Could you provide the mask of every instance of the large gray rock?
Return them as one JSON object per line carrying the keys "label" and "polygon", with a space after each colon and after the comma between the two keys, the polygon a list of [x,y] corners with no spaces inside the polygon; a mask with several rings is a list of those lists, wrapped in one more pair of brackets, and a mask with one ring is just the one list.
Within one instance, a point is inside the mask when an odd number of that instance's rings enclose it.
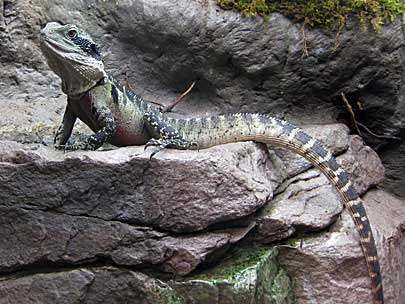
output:
{"label": "large gray rock", "polygon": [[265,149],[261,148],[251,143],[233,144],[216,147],[198,152],[169,150],[161,151],[149,162],[150,151],[144,152],[144,147],[130,147],[106,151],[65,153],[41,146],[36,149],[6,141],[0,143],[0,205],[56,212],[74,216],[87,216],[107,220],[114,220],[134,224],[151,226],[160,229],[178,232],[188,232],[204,229],[213,224],[244,218],[263,206],[272,194],[268,170],[269,163]]}
{"label": "large gray rock", "polygon": [[[3,277],[0,281],[0,291],[29,280],[28,273],[65,272],[67,267],[74,270],[87,269],[89,265],[111,265],[131,268],[151,268],[156,272],[185,276],[207,268],[221,260],[232,246],[242,239],[248,247],[253,237],[263,242],[283,239],[297,231],[307,233],[303,246],[306,255],[301,255],[302,250],[281,248],[280,260],[288,275],[294,282],[296,296],[303,304],[309,299],[323,299],[329,294],[337,293],[337,286],[352,284],[362,289],[361,293],[347,291],[348,298],[362,302],[369,297],[369,281],[354,227],[345,214],[345,223],[338,222],[331,228],[332,234],[322,231],[312,236],[311,231],[322,230],[336,219],[341,211],[341,204],[324,177],[315,169],[308,170],[306,165],[293,160],[290,173],[280,173],[290,164],[282,163],[282,157],[270,164],[266,148],[252,143],[229,144],[201,151],[161,151],[149,162],[149,152],[140,147],[132,147],[101,151],[65,153],[36,144],[26,145],[4,140],[0,144],[0,213],[0,269]],[[354,176],[354,184],[365,191],[380,180],[383,172],[376,154],[364,146],[358,137],[348,137],[346,128],[333,125],[320,128],[319,137],[328,139],[327,144],[331,150],[341,154],[339,158]],[[399,233],[402,222],[402,213],[385,215],[383,209],[382,217],[393,217],[392,228],[385,235],[396,240],[390,243],[390,250],[382,253],[384,279],[395,287],[387,289],[388,298],[402,293],[396,288],[404,277],[393,270],[403,262],[403,235]],[[172,298],[179,295],[191,303],[198,303],[204,294],[219,295],[236,303],[240,286],[247,286],[243,280],[224,283],[225,293],[218,293],[217,282],[194,282],[192,278],[184,278],[177,286],[178,295],[173,295],[171,288],[165,290]],[[386,194],[380,199],[389,205],[369,204],[376,214],[383,208],[394,210],[400,209],[400,202]],[[36,297],[49,299],[60,288],[44,290],[40,288]],[[254,284],[243,290],[248,294],[261,289],[261,280],[253,280]],[[97,285],[106,294],[115,294],[118,287],[111,282],[111,286]],[[332,276],[337,281],[330,286],[324,283]],[[256,221],[255,233],[245,238]],[[81,282],[75,291],[73,295],[81,294]],[[271,201],[272,189],[276,189],[275,198]],[[163,210],[160,217],[155,215],[156,210]],[[377,237],[378,247],[384,239]],[[130,282],[132,278],[123,276],[123,280]],[[286,276],[275,276],[283,282]],[[271,207],[270,215],[262,214]],[[18,279],[5,273],[18,274]],[[261,209],[268,199],[270,204]],[[301,243],[287,240],[288,244]],[[202,229],[206,231],[184,233]],[[64,273],[60,280],[67,280]],[[8,284],[1,285],[3,278]],[[197,201],[202,196],[205,202]],[[330,140],[330,133],[336,140]],[[17,296],[15,290],[10,296]],[[266,273],[270,277],[275,273]],[[371,197],[378,197],[379,192]]]}
{"label": "large gray rock", "polygon": [[162,282],[153,279],[142,273],[113,267],[93,267],[89,268],[81,268],[73,270],[66,270],[58,272],[40,273],[36,273],[19,278],[0,280],[0,291],[1,303],[10,303],[30,304],[34,303],[49,304],[64,304],[83,303],[90,304],[113,303],[162,304],[169,304],[168,292],[172,293],[169,287]]}
{"label": "large gray rock", "polygon": [[320,176],[319,170],[310,170],[295,177],[289,180],[285,183],[283,191],[275,197],[273,201],[260,211],[257,220],[257,224],[254,234],[254,239],[262,243],[268,243],[278,241],[289,237],[297,232],[309,232],[318,231],[332,224],[343,210],[343,206],[337,194],[324,176]]}
{"label": "large gray rock", "polygon": [[[332,227],[328,232],[314,237],[305,237],[288,242],[290,246],[280,246],[279,262],[284,267],[294,283],[297,303],[323,303],[327,304],[362,303],[371,303],[371,295],[369,287],[370,281],[362,252],[360,248],[358,235],[355,231],[354,224],[346,211],[342,216]],[[376,241],[382,267],[383,282],[385,298],[385,303],[399,304],[403,303],[404,294],[403,283],[405,279],[404,258],[405,247],[404,234],[405,217],[404,202],[381,190],[372,190],[364,196],[364,203],[371,222]]]}
{"label": "large gray rock", "polygon": [[210,259],[219,258],[231,245],[245,236],[249,228],[231,229],[192,235],[172,236],[165,233],[155,231],[150,228],[133,226],[115,221],[107,221],[87,216],[72,216],[53,211],[26,210],[25,208],[17,208],[0,206],[0,232],[2,243],[0,250],[0,273],[11,272],[30,269],[36,265],[43,264],[54,267],[61,265],[76,265],[86,263],[90,261],[107,261],[118,265],[137,266],[152,266],[166,272],[182,275],[192,272],[196,267]]}
{"label": "large gray rock", "polygon": [[[257,220],[257,224],[253,238],[263,243],[268,243],[287,238],[297,232],[310,232],[322,230],[334,222],[342,210],[343,206],[337,193],[325,176],[316,169],[302,172],[312,165],[298,155],[277,150],[273,159],[279,158],[277,163],[282,160],[288,179],[280,184],[272,201],[260,210]],[[363,141],[357,136],[348,136],[344,128],[337,132],[336,125],[324,127],[323,132],[319,132],[321,138],[333,133],[335,141],[326,144],[331,151],[342,153],[342,149],[348,149],[344,153],[337,157],[338,161],[347,172],[351,175],[351,179],[355,188],[360,194],[364,194],[367,190],[382,182],[384,178],[384,168],[377,154],[370,148],[364,145]]]}
{"label": "large gray rock", "polygon": [[[340,32],[337,46],[336,34],[329,31],[306,28],[276,13],[266,20],[242,17],[239,13],[218,9],[213,0],[149,1],[144,0],[87,2],[75,0],[18,0],[14,1],[1,1],[0,30],[0,107],[3,114],[0,118],[0,137],[25,141],[39,140],[28,132],[39,125],[49,133],[54,129],[64,108],[64,97],[61,93],[58,78],[50,73],[39,50],[37,34],[46,21],[57,20],[67,23],[76,23],[86,28],[97,40],[106,54],[106,67],[114,75],[148,98],[168,103],[195,80],[200,79],[195,89],[176,109],[179,113],[190,115],[219,112],[254,111],[271,113],[285,117],[299,124],[335,122],[342,113],[347,115],[347,110],[340,98],[342,91],[353,104],[362,103],[357,118],[377,134],[398,135],[405,127],[403,60],[404,45],[403,18],[399,17],[393,23],[381,27],[381,31],[363,30],[355,19],[349,20],[347,26]],[[405,184],[401,173],[405,168],[398,147],[387,146],[383,153],[390,172],[387,176],[393,189]],[[370,143],[377,145],[386,141],[363,133]],[[304,43],[308,53],[304,55]]]}

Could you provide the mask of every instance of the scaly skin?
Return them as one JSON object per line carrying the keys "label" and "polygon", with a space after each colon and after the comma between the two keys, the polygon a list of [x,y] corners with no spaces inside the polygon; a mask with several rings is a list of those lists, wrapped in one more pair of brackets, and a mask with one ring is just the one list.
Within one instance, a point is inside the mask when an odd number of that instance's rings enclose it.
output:
{"label": "scaly skin", "polygon": [[[373,234],[363,205],[347,174],[336,161],[332,154],[317,141],[300,129],[282,120],[265,115],[247,113],[187,119],[177,119],[166,116],[105,73],[101,56],[96,45],[88,34],[74,25],[63,25],[52,21],[41,32],[41,47],[50,67],[62,79],[62,90],[69,96],[62,124],[55,137],[56,147],[68,150],[82,149],[87,150],[94,150],[109,142],[117,146],[142,145],[159,147],[155,152],[167,147],[179,149],[202,149],[221,144],[244,141],[252,141],[278,145],[300,154],[321,170],[336,188],[342,200],[352,217],[360,236],[360,242],[365,258],[371,280],[373,303],[383,304],[382,277]],[[78,117],[96,133],[73,143],[69,141],[73,126]]]}

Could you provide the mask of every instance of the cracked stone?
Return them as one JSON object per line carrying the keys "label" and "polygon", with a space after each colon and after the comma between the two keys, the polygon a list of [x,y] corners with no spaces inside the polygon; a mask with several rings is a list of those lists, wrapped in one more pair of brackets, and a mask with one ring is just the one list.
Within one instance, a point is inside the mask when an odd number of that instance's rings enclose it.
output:
{"label": "cracked stone", "polygon": [[[328,232],[313,236],[309,235],[302,238],[288,241],[289,246],[279,246],[279,262],[293,280],[295,288],[295,297],[298,304],[312,302],[330,304],[361,303],[371,303],[370,282],[363,254],[359,245],[359,238],[349,214],[345,211],[339,220],[331,226]],[[363,198],[364,204],[371,223],[376,242],[382,269],[384,293],[386,303],[400,304],[405,296],[403,286],[405,275],[404,261],[405,243],[405,215],[404,202],[382,190],[372,189]]]}
{"label": "cracked stone", "polygon": [[243,218],[253,213],[266,203],[267,199],[272,196],[272,185],[268,177],[271,173],[266,151],[251,143],[232,144],[216,147],[198,152],[165,150],[157,154],[152,161],[149,161],[149,152],[144,152],[142,147],[130,147],[106,151],[65,153],[41,146],[36,148],[7,141],[0,141],[0,174],[2,183],[0,185],[0,205],[52,211],[73,215],[80,215],[141,225],[151,226],[158,229],[179,232],[188,232],[202,230],[214,224]]}
{"label": "cracked stone", "polygon": [[0,293],[1,303],[18,303],[65,304],[80,303],[97,304],[106,303],[117,304],[122,303],[157,304],[167,304],[164,297],[159,291],[170,288],[162,282],[154,279],[142,273],[113,267],[94,267],[92,268],[83,268],[46,273],[41,273],[29,275],[23,277],[0,280]]}
{"label": "cracked stone", "polygon": [[6,273],[38,267],[43,264],[55,267],[59,265],[79,265],[84,263],[102,261],[109,261],[118,265],[135,266],[152,266],[166,272],[182,275],[190,273],[197,267],[205,262],[212,262],[221,257],[232,244],[242,239],[252,227],[229,229],[190,235],[172,236],[159,232],[147,227],[138,227],[118,222],[80,216],[73,216],[36,210],[25,210],[20,208],[0,206],[0,236],[2,243],[0,250],[0,272]]}
{"label": "cracked stone", "polygon": [[[319,231],[331,225],[343,210],[343,206],[337,193],[325,176],[316,169],[305,171],[309,166],[302,162],[302,157],[290,154],[280,156],[288,166],[287,173],[292,176],[279,186],[272,201],[261,210],[258,216],[254,239],[264,243],[272,242],[287,238],[298,232],[308,232]],[[337,157],[337,160],[350,175],[355,188],[361,195],[369,189],[382,182],[384,175],[384,168],[377,154],[370,148],[364,145],[363,141],[357,136],[347,136],[347,128],[335,128],[339,125],[325,128],[318,132],[319,138],[330,138],[329,134],[334,134],[333,138],[336,138],[337,147],[333,149],[333,143],[324,143],[334,152],[340,152],[347,148],[345,153]],[[298,172],[304,172],[297,175]],[[337,139],[344,138],[344,140]]]}

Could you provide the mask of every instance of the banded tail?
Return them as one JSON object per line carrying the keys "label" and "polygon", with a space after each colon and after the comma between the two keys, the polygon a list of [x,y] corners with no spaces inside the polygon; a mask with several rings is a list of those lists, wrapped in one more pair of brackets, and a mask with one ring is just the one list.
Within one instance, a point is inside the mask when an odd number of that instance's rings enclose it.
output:
{"label": "banded tail", "polygon": [[173,125],[187,141],[198,143],[197,149],[202,149],[221,144],[250,140],[267,144],[274,144],[291,150],[301,155],[322,171],[336,188],[344,204],[351,214],[359,234],[362,250],[365,257],[371,282],[373,300],[373,304],[383,304],[383,293],[381,271],[374,239],[370,224],[360,197],[350,181],[348,175],[337,162],[331,153],[325,149],[321,143],[314,139],[299,128],[282,120],[265,115],[244,113],[233,115],[183,119],[166,118],[168,124]]}

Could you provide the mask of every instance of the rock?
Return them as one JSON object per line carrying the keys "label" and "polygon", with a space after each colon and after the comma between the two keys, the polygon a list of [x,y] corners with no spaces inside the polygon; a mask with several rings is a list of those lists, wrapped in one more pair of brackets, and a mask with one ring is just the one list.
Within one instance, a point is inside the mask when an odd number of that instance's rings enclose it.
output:
{"label": "rock", "polygon": [[297,232],[312,232],[321,230],[333,223],[342,211],[343,207],[336,192],[325,177],[319,173],[317,169],[312,169],[293,178],[287,181],[284,189],[267,205],[261,210],[258,216],[253,238],[262,243],[268,243],[277,241],[288,238]]}
{"label": "rock", "polygon": [[192,272],[196,267],[205,262],[212,262],[221,257],[231,245],[244,237],[251,227],[210,232],[190,235],[172,236],[165,233],[155,231],[151,228],[134,226],[115,221],[108,221],[87,216],[61,214],[56,211],[44,211],[0,206],[0,234],[3,241],[0,250],[0,273],[13,272],[20,270],[26,270],[44,263],[51,267],[56,267],[60,265],[73,265],[86,263],[90,261],[108,261],[117,265],[138,266],[152,266],[166,272],[182,275]]}
{"label": "rock", "polygon": [[366,193],[363,198],[367,213],[377,233],[376,239],[379,244],[379,254],[381,257],[384,290],[386,303],[401,304],[405,296],[405,291],[402,286],[405,281],[405,201],[394,196],[386,191],[375,189]]}
{"label": "rock", "polygon": [[351,135],[348,152],[337,158],[342,167],[349,173],[353,182],[355,188],[360,194],[364,194],[367,190],[376,185],[381,184],[384,178],[385,169],[377,153],[369,147],[365,145],[362,139],[358,136],[352,136]]}
{"label": "rock", "polygon": [[[325,176],[316,169],[312,169],[303,173],[296,175],[312,165],[298,155],[289,154],[282,154],[280,149],[275,151],[283,161],[288,175],[292,176],[277,188],[276,194],[271,202],[261,209],[257,219],[257,225],[255,229],[253,238],[262,243],[269,243],[287,238],[298,232],[308,233],[321,230],[331,225],[342,211],[343,206],[337,193]],[[332,128],[335,132],[336,143],[342,143],[340,147],[345,147],[345,142],[348,146],[347,152],[337,157],[338,161],[350,175],[355,188],[360,194],[364,194],[367,190],[382,182],[384,175],[384,168],[377,154],[370,148],[364,145],[363,141],[357,136],[348,137]],[[328,127],[324,127],[322,132],[318,132],[320,138],[324,138],[331,133]],[[339,150],[331,144],[325,144],[334,152]],[[347,140],[338,140],[343,137]]]}
{"label": "rock", "polygon": [[169,283],[172,287],[182,299],[184,299],[185,304],[236,304],[245,303],[260,304],[293,303],[292,290],[291,281],[283,269],[278,266],[277,261],[277,250],[269,248],[250,247],[252,248],[241,248],[232,252],[225,261],[209,270],[181,281],[176,281]]}
{"label": "rock", "polygon": [[214,224],[240,219],[248,216],[264,205],[272,194],[269,179],[267,154],[265,150],[252,143],[233,144],[216,147],[198,152],[165,150],[159,153],[149,162],[149,152],[144,152],[142,147],[131,147],[105,151],[64,153],[53,148],[23,146],[2,141],[0,145],[0,205],[38,210],[49,211],[75,216],[84,216],[107,220],[111,220],[140,225],[145,225],[176,232],[186,232],[202,230]]}
{"label": "rock", "polygon": [[113,267],[91,267],[72,270],[66,270],[58,272],[40,273],[32,274],[17,278],[11,278],[4,280],[0,280],[0,294],[2,303],[14,303],[27,304],[31,303],[52,304],[56,303],[60,304],[83,303],[91,304],[102,303],[122,303],[157,304],[168,304],[168,294],[170,287],[160,281],[154,279],[142,273]]}
{"label": "rock", "polygon": [[[323,303],[371,303],[370,283],[364,257],[360,248],[358,236],[350,216],[345,212],[340,220],[336,222],[328,232],[318,236],[308,237],[289,242],[290,246],[279,246],[279,262],[293,280],[295,296],[297,303],[306,303],[310,302]],[[405,276],[404,266],[404,224],[405,214],[403,206],[404,202],[397,199],[381,190],[372,190],[364,196],[365,206],[371,222],[376,241],[382,267],[383,283],[386,303],[401,304],[403,297],[403,284]]]}
{"label": "rock", "polygon": [[380,156],[386,169],[386,177],[383,183],[384,188],[390,192],[396,195],[401,197],[405,197],[404,174],[405,170],[404,166],[405,162],[405,141],[398,144],[396,149],[391,149],[383,150]]}
{"label": "rock", "polygon": [[[347,150],[349,146],[349,130],[344,124],[331,124],[329,125],[307,125],[302,127],[304,131],[321,142],[327,149],[331,151],[333,155],[341,154]],[[286,149],[275,146],[270,146],[270,149],[274,151],[273,157],[272,158],[273,162],[277,162],[277,165],[282,166],[283,171],[282,175],[286,178],[290,178],[312,167],[311,163],[299,155]]]}
{"label": "rock", "polygon": [[[0,107],[3,114],[0,118],[0,136],[4,139],[39,141],[35,137],[23,135],[24,131],[43,125],[46,132],[51,132],[59,122],[65,105],[65,98],[61,93],[59,79],[50,72],[39,49],[37,36],[40,29],[48,20],[78,23],[90,32],[102,47],[108,71],[149,99],[167,103],[173,100],[195,80],[199,80],[192,93],[175,109],[179,113],[189,116],[208,113],[250,111],[279,115],[298,124],[336,122],[341,115],[348,115],[341,98],[342,91],[353,105],[361,103],[361,109],[356,112],[358,119],[375,133],[403,137],[404,118],[403,41],[404,16],[396,18],[392,23],[381,27],[381,31],[364,30],[354,18],[349,20],[336,41],[336,33],[319,29],[311,29],[277,14],[272,14],[268,20],[243,17],[237,12],[221,10],[213,1],[155,1],[135,0],[120,2],[105,1],[96,4],[75,0],[18,0],[3,2],[0,24]],[[390,172],[387,176],[393,184],[405,185],[405,180],[401,173],[405,169],[398,146],[389,144],[383,151]],[[369,142],[376,146],[388,141],[363,133]],[[304,55],[304,43],[308,54]]]}

